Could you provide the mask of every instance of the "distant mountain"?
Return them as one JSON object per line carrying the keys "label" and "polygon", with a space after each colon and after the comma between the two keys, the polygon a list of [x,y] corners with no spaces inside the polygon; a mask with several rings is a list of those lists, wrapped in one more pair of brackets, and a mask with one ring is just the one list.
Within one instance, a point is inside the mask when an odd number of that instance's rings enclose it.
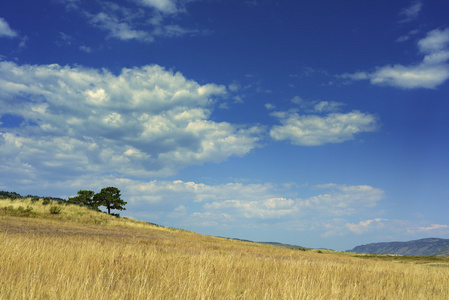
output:
{"label": "distant mountain", "polygon": [[391,254],[404,255],[427,256],[449,256],[449,239],[431,238],[427,238],[423,239],[415,240],[404,242],[391,242],[373,243],[365,245],[357,246],[351,250],[347,250],[347,252],[365,253],[372,254]]}

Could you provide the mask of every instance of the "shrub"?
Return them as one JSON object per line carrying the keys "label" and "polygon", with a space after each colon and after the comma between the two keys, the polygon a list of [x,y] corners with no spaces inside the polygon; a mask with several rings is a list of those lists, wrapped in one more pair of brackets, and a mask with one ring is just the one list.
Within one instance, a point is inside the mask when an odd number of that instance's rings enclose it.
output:
{"label": "shrub", "polygon": [[46,205],[50,204],[51,200],[50,197],[45,197],[42,203],[42,205]]}
{"label": "shrub", "polygon": [[35,211],[34,213],[32,207],[28,206],[25,208],[22,206],[17,207],[19,208],[14,209],[14,208],[11,204],[10,206],[4,207],[2,208],[3,212],[9,215],[15,216],[26,217],[31,217],[36,215]]}
{"label": "shrub", "polygon": [[40,199],[39,197],[35,196],[36,197],[32,197],[31,200],[32,203],[38,202]]}
{"label": "shrub", "polygon": [[57,206],[51,206],[50,209],[50,213],[53,214],[60,214],[62,209],[61,207]]}

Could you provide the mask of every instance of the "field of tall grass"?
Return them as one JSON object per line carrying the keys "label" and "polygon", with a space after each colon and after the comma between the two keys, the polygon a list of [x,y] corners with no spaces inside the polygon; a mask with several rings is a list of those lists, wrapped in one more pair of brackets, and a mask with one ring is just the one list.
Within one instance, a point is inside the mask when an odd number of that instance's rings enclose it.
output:
{"label": "field of tall grass", "polygon": [[[187,231],[161,227],[142,222],[110,216],[81,207],[61,205],[60,214],[52,214],[48,211],[51,205],[42,205],[42,200],[32,203],[30,199],[12,201],[3,198],[0,202],[0,299],[335,299],[447,299],[449,294],[449,260],[445,258],[420,258],[403,260],[397,256],[374,256],[315,250],[303,251],[202,235]],[[22,212],[28,207],[29,213]]]}

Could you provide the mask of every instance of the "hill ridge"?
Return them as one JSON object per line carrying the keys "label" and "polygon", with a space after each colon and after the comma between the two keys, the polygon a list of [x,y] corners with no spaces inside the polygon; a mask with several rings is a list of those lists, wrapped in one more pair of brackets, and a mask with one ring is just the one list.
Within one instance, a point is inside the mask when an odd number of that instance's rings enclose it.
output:
{"label": "hill ridge", "polygon": [[358,246],[346,251],[349,252],[375,254],[390,254],[405,255],[428,256],[449,256],[449,239],[445,239],[432,237],[430,238],[424,238],[415,240],[372,243]]}

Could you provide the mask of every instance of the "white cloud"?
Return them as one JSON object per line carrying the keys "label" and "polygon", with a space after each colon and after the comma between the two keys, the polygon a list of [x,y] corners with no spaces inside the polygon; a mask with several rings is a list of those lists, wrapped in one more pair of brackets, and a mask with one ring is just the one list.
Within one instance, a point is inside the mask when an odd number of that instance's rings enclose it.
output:
{"label": "white cloud", "polygon": [[[282,197],[274,188],[274,186],[260,186],[256,185],[248,186],[239,185],[238,188],[253,189],[254,195],[246,193],[237,195],[231,195],[225,191],[220,191],[225,197],[205,204],[204,207],[207,211],[226,213],[237,218],[256,219],[277,219],[282,217],[283,222],[289,219],[294,219],[299,216],[303,219],[307,220],[309,216],[326,219],[330,216],[352,215],[373,207],[384,197],[384,191],[366,185],[356,186],[348,186],[331,184],[315,186],[318,189],[325,189],[327,193],[314,196],[305,199],[297,198],[290,198]],[[262,195],[259,189],[263,191]]]}
{"label": "white cloud", "polygon": [[79,47],[79,51],[80,50],[87,53],[91,53],[92,51],[92,49],[90,47],[83,45]]}
{"label": "white cloud", "polygon": [[341,107],[342,107],[346,104],[340,102],[330,101],[322,101],[316,100],[312,101],[306,100],[298,96],[294,96],[290,101],[296,105],[303,111],[309,113],[335,112],[339,111]]}
{"label": "white cloud", "polygon": [[58,41],[56,41],[56,44],[59,46],[67,46],[71,45],[73,40],[72,36],[69,35],[62,32],[60,32]]}
{"label": "white cloud", "polygon": [[267,110],[274,110],[276,107],[274,104],[270,103],[267,103],[264,105]]}
{"label": "white cloud", "polygon": [[384,198],[384,192],[383,190],[366,185],[359,185],[351,186],[332,184],[325,184],[316,186],[319,189],[324,189],[328,191],[327,193],[309,198],[300,202],[300,205],[305,208],[312,208],[315,210],[324,212],[326,214],[331,214],[336,216],[349,215],[359,213],[366,209],[375,207],[380,200]]}
{"label": "white cloud", "polygon": [[345,225],[348,230],[352,232],[357,234],[361,234],[384,227],[385,226],[384,222],[389,220],[380,218],[375,218],[377,219],[373,219],[362,221],[361,221],[357,224],[352,223],[348,223]]}
{"label": "white cloud", "polygon": [[166,13],[175,13],[179,10],[178,9],[174,0],[138,0],[141,4],[154,8],[161,12]]}
{"label": "white cloud", "polygon": [[117,6],[118,7],[105,7],[104,11],[94,14],[92,14],[85,12],[85,14],[89,19],[91,24],[110,33],[107,37],[114,38],[126,41],[129,40],[137,40],[137,41],[149,43],[154,41],[156,37],[165,37],[169,38],[174,37],[179,37],[189,35],[191,36],[203,34],[208,34],[207,30],[192,29],[179,26],[181,25],[173,24],[165,25],[164,22],[166,16],[161,16],[157,14],[147,18],[146,14],[141,11],[135,11]]}
{"label": "white cloud", "polygon": [[357,222],[349,222],[345,219],[333,219],[320,225],[325,231],[322,235],[322,237],[327,237],[344,236],[349,234],[364,235],[370,235],[375,234],[376,239],[387,240],[410,239],[419,239],[424,237],[443,236],[449,234],[449,225],[433,224],[423,220],[418,222],[409,220],[377,218],[371,218]]}
{"label": "white cloud", "polygon": [[[316,146],[328,143],[339,143],[354,139],[355,134],[363,132],[371,132],[376,130],[378,126],[377,120],[375,116],[357,111],[353,111],[349,113],[332,113],[322,116],[315,114],[301,115],[296,112],[275,112],[271,115],[279,119],[282,125],[277,125],[273,126],[270,132],[271,137],[276,140],[290,140],[294,145],[311,146]],[[334,109],[339,106],[328,102],[320,102],[313,108],[317,111],[321,111],[329,109]]]}
{"label": "white cloud", "polygon": [[[125,187],[124,193],[133,205],[141,207],[151,205],[153,211],[158,209],[175,214],[177,222],[188,224],[196,223],[199,227],[201,223],[215,222],[215,226],[240,228],[248,226],[257,227],[260,222],[268,222],[282,226],[288,226],[283,230],[303,228],[304,224],[313,225],[318,219],[323,221],[340,216],[363,215],[367,210],[371,210],[384,197],[384,191],[367,185],[353,186],[327,184],[316,186],[314,190],[326,191],[308,198],[301,198],[287,197],[286,195],[304,192],[303,188],[297,189],[297,185],[275,185],[270,183],[258,184],[227,183],[214,185],[176,180],[177,181],[152,181],[147,183],[130,180],[120,182],[102,183]],[[183,216],[179,215],[182,209]],[[296,221],[300,219],[300,224]]]}
{"label": "white cloud", "polygon": [[230,84],[229,83],[228,89],[232,92],[236,92],[241,88],[239,83],[235,82],[234,82]]}
{"label": "white cloud", "polygon": [[373,85],[388,85],[405,89],[420,88],[427,88],[431,89],[445,82],[449,77],[449,69],[447,65],[438,66],[423,64],[409,67],[400,65],[386,66],[378,69],[377,71],[370,75],[370,80]]}
{"label": "white cloud", "polygon": [[403,23],[411,21],[417,18],[421,10],[423,5],[421,1],[414,1],[410,6],[405,8],[401,10],[399,14],[404,17],[400,22]]}
{"label": "white cloud", "polygon": [[156,65],[124,70],[117,76],[106,70],[54,65],[19,65],[6,61],[0,63],[0,98],[2,102],[2,114],[10,114],[23,117],[25,121],[21,127],[4,129],[0,136],[1,149],[0,162],[11,167],[27,164],[37,174],[49,173],[55,176],[74,176],[83,172],[109,173],[114,172],[129,176],[169,175],[186,166],[211,162],[220,162],[231,156],[243,156],[257,145],[260,130],[255,127],[251,128],[239,127],[229,123],[208,120],[215,98],[226,94],[226,87],[213,84],[200,85],[194,81],[186,79],[182,74],[168,71]]}
{"label": "white cloud", "polygon": [[150,42],[154,41],[154,37],[148,32],[143,30],[138,30],[134,28],[134,26],[127,21],[123,21],[119,20],[116,16],[108,14],[104,12],[101,12],[91,17],[91,23],[95,25],[104,30],[109,31],[109,36],[123,40],[131,40],[133,39],[145,42]]}
{"label": "white cloud", "polygon": [[80,0],[52,0],[60,3],[65,5],[67,10],[78,9],[80,4]]}
{"label": "white cloud", "polygon": [[[123,194],[131,204],[143,206],[152,205],[179,212],[182,205],[182,211],[191,214],[216,215],[220,214],[230,216],[234,219],[266,219],[283,217],[283,221],[300,217],[305,220],[334,218],[339,216],[360,215],[376,206],[379,201],[384,198],[384,190],[365,185],[346,185],[328,184],[318,185],[307,191],[303,187],[298,189],[295,185],[276,185],[269,183],[226,183],[214,185],[177,180],[171,181],[155,180],[147,182],[123,178],[99,178],[95,179],[81,175],[77,180],[71,182],[86,188],[92,188],[110,185],[118,186],[123,190]],[[286,195],[312,191],[317,195],[306,198],[285,197]]]}
{"label": "white cloud", "polygon": [[1,18],[0,19],[0,37],[6,37],[13,38],[18,36],[18,34],[15,30],[11,29],[9,25],[5,19]]}
{"label": "white cloud", "polygon": [[314,111],[317,112],[329,112],[338,111],[340,107],[344,105],[345,104],[337,102],[331,101],[332,102],[324,101],[320,101],[320,102],[314,105]]}
{"label": "white cloud", "polygon": [[[78,12],[85,17],[91,25],[107,32],[107,38],[113,38],[125,41],[129,41],[133,40],[146,43],[150,43],[154,41],[156,37],[165,37],[169,38],[174,37],[208,34],[208,30],[193,29],[183,27],[177,22],[181,15],[180,13],[185,11],[185,4],[190,1],[160,0],[134,0],[135,3],[130,3],[123,2],[119,4],[112,2],[101,2],[97,9],[83,5],[77,0],[56,0],[65,5],[67,9],[74,10]],[[135,6],[136,2],[139,6]],[[80,49],[85,51],[85,48]]]}
{"label": "white cloud", "polygon": [[205,204],[204,208],[208,210],[216,210],[237,211],[237,213],[246,218],[259,218],[263,219],[270,218],[277,218],[282,217],[293,214],[298,211],[294,201],[295,200],[283,198],[269,198],[269,199],[249,201],[241,200],[227,200],[220,202],[214,202],[209,204]]}
{"label": "white cloud", "polygon": [[449,59],[449,28],[442,30],[438,29],[428,32],[426,37],[418,41],[419,52],[425,55],[421,63],[414,65],[406,66],[397,64],[378,67],[375,72],[359,72],[350,74],[346,73],[336,77],[344,79],[357,80],[370,80],[371,84],[376,85],[383,85],[406,89],[421,88],[433,89],[442,84],[449,79],[449,66],[447,62]]}
{"label": "white cloud", "polygon": [[410,39],[412,36],[417,34],[420,33],[420,30],[412,30],[405,35],[399,37],[396,41],[399,42],[404,42]]}
{"label": "white cloud", "polygon": [[431,226],[423,227],[419,227],[418,230],[421,231],[431,231],[436,230],[445,229],[449,228],[449,226],[448,225],[434,224],[429,225]]}
{"label": "white cloud", "polygon": [[418,41],[418,46],[420,51],[424,53],[430,54],[437,53],[441,51],[447,51],[448,46],[449,42],[449,27],[443,30],[437,29],[428,32],[426,37]]}

